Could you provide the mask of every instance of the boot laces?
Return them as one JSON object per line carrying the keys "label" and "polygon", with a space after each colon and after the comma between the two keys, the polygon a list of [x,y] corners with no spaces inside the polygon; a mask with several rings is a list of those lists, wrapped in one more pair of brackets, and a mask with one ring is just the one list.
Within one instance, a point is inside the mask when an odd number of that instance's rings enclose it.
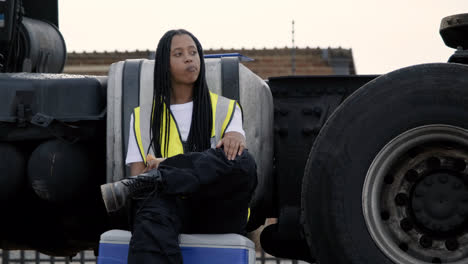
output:
{"label": "boot laces", "polygon": [[147,190],[151,190],[155,188],[154,183],[153,177],[144,176],[141,176],[137,177],[132,177],[125,181],[122,181],[122,184],[126,186],[129,189],[130,193],[134,193],[140,191]]}

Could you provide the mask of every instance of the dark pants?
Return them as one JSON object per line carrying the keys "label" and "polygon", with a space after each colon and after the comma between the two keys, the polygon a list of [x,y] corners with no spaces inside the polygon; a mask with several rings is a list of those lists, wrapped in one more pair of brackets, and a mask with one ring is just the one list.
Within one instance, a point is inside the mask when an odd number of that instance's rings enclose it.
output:
{"label": "dark pants", "polygon": [[128,263],[182,263],[182,256],[180,251],[178,237],[179,233],[235,233],[244,234],[247,221],[248,206],[257,182],[255,162],[247,150],[231,162],[227,159],[222,149],[210,149],[204,152],[197,152],[174,156],[165,160],[158,168],[161,172],[164,184],[161,190],[150,193],[145,197],[134,201],[133,206],[133,216],[132,237],[129,250]]}

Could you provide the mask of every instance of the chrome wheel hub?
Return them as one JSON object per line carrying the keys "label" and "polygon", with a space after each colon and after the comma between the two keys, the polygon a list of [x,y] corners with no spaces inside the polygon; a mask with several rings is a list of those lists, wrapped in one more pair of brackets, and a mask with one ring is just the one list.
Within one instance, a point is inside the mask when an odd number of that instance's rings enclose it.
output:
{"label": "chrome wheel hub", "polygon": [[468,170],[467,166],[468,156],[468,131],[458,127],[443,125],[430,125],[420,127],[404,132],[388,143],[376,156],[369,169],[363,186],[362,199],[363,212],[367,227],[374,241],[381,251],[396,264],[442,263],[451,263],[455,264],[468,263]]}

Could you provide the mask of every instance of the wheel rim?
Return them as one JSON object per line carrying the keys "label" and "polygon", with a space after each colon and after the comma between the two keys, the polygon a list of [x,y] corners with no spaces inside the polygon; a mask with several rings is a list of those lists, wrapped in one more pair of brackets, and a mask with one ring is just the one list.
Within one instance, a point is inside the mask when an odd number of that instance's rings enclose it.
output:
{"label": "wheel rim", "polygon": [[376,155],[367,173],[363,188],[362,197],[363,214],[370,234],[375,243],[384,254],[395,263],[401,264],[428,263],[465,263],[468,258],[468,231],[466,227],[468,222],[468,165],[468,130],[457,127],[445,125],[429,125],[419,127],[406,131],[392,140]]}

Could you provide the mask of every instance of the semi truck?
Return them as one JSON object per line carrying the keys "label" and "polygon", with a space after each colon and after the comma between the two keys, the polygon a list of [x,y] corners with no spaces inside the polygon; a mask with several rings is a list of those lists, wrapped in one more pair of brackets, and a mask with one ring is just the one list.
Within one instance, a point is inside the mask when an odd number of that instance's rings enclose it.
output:
{"label": "semi truck", "polygon": [[[442,18],[440,33],[446,45],[456,50],[446,63],[435,63],[410,66],[382,75],[316,76],[282,76],[262,80],[241,63],[238,57],[206,58],[207,78],[210,89],[241,102],[244,109],[247,144],[258,165],[258,185],[251,203],[251,214],[247,228],[252,231],[263,225],[268,218],[277,218],[276,223],[266,226],[259,237],[265,251],[275,256],[321,263],[464,263],[468,261],[468,38],[468,13]],[[2,249],[34,249],[54,256],[72,256],[82,250],[98,248],[100,233],[113,228],[129,228],[125,216],[108,216],[101,201],[99,185],[129,176],[123,162],[128,138],[127,128],[131,110],[139,102],[133,91],[151,83],[148,78],[152,62],[147,60],[131,60],[113,63],[107,76],[68,75],[62,73],[66,57],[66,46],[58,27],[58,4],[56,0],[8,0],[0,2],[0,174],[0,200],[4,216],[0,220],[0,244]]]}

